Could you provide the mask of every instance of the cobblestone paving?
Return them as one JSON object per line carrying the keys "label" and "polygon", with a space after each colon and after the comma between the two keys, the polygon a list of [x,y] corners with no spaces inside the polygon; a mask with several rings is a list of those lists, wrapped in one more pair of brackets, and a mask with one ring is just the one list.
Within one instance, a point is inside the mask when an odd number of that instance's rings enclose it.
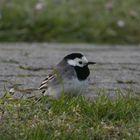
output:
{"label": "cobblestone paving", "polygon": [[0,95],[4,94],[5,87],[7,90],[14,85],[19,84],[26,88],[35,88],[39,86],[41,82],[45,77],[51,71],[51,67],[63,58],[63,56],[68,54],[72,52],[81,52],[86,55],[86,57],[90,60],[97,62],[97,65],[93,67],[90,67],[91,71],[91,79],[89,91],[86,96],[95,96],[99,90],[104,90],[106,95],[113,96],[116,94],[116,90],[128,91],[130,90],[140,94],[140,46],[101,46],[97,45],[79,44],[51,44],[43,43],[39,44],[39,43],[28,44],[24,43],[10,44],[4,44],[0,44]]}

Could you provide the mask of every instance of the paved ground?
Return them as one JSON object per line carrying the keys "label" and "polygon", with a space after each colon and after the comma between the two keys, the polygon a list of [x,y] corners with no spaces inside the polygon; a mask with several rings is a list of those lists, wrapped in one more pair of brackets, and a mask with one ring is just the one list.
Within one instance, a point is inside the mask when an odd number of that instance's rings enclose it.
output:
{"label": "paved ground", "polygon": [[40,44],[34,43],[32,44],[19,43],[15,44],[0,44],[0,96],[4,93],[5,88],[8,89],[15,84],[22,84],[23,87],[28,88],[35,88],[39,86],[41,82],[44,78],[50,71],[51,67],[57,63],[63,56],[71,52],[81,52],[85,54],[89,60],[96,61],[97,65],[91,68],[91,80],[90,87],[89,91],[87,95],[90,96],[94,96],[100,90],[105,90],[107,95],[112,96],[116,94],[115,90],[120,90],[124,92],[126,90],[131,90],[137,93],[140,93],[140,46],[127,46],[129,47],[121,46],[104,46],[81,44],[48,44],[44,43]]}

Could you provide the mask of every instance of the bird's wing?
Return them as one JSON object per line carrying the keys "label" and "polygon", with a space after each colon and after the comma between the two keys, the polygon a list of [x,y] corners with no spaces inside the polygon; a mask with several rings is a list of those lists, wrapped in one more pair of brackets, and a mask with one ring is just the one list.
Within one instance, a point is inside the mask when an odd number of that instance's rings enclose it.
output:
{"label": "bird's wing", "polygon": [[73,78],[73,76],[76,76],[75,71],[74,72],[73,67],[71,67],[68,65],[67,65],[64,67],[60,65],[58,65],[54,70],[53,68],[53,72],[47,76],[41,84],[39,88],[39,90],[42,90],[42,93],[46,91],[50,86],[56,86],[60,84],[63,84],[65,81],[66,80]]}
{"label": "bird's wing", "polygon": [[55,79],[56,79],[56,75],[54,74],[49,74],[43,81],[40,86],[39,89],[39,90],[48,89],[48,84]]}

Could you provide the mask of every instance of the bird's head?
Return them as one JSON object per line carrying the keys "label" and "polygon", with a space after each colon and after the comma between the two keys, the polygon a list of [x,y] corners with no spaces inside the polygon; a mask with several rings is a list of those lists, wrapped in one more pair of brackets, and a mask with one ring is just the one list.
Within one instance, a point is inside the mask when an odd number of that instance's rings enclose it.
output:
{"label": "bird's head", "polygon": [[85,56],[83,54],[79,53],[72,53],[64,57],[64,60],[70,65],[74,67],[82,67],[80,68],[93,64],[97,64],[94,62],[89,62]]}

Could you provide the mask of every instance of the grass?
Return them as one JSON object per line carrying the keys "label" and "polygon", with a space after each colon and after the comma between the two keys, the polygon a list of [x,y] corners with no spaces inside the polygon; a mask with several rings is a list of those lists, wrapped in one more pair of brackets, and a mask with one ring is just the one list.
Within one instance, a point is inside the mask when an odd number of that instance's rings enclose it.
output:
{"label": "grass", "polygon": [[61,98],[57,100],[51,99],[47,97],[41,97],[40,99],[32,98],[26,98],[16,99],[12,97],[8,92],[0,100],[0,140],[9,140],[13,139],[24,140],[35,140],[58,139],[64,140],[71,139],[78,139],[83,140],[87,139],[102,140],[113,140],[117,139],[134,140],[138,140],[140,137],[140,96],[134,97],[129,95],[125,97],[120,95],[116,100],[112,100],[108,98],[104,95],[102,95],[93,100],[88,100],[81,96],[77,97],[67,97]]}
{"label": "grass", "polygon": [[90,42],[99,43],[122,44],[138,44],[140,41],[140,30],[139,26],[140,22],[140,0],[129,0],[125,1],[119,0],[116,1],[112,0],[107,1],[105,0],[79,0],[77,1],[73,0],[69,1],[65,0],[26,0],[22,1],[16,0],[8,1],[10,0],[0,0],[0,41],[7,41],[11,42],[20,41],[37,41],[66,42]]}

